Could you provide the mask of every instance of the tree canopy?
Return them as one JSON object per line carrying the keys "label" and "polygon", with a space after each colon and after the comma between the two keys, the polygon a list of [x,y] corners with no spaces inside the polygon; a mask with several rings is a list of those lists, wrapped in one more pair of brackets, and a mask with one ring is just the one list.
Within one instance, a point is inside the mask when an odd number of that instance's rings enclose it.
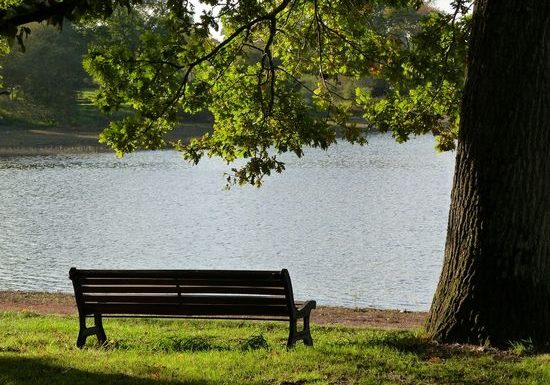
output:
{"label": "tree canopy", "polygon": [[[0,13],[0,28],[6,36],[24,41],[25,28],[20,21],[45,20],[59,26],[63,16],[76,21],[100,20],[97,25],[119,8],[150,15],[150,22],[135,40],[114,36],[91,46],[84,61],[85,67],[100,87],[95,103],[106,113],[124,109],[132,111],[122,119],[111,122],[99,138],[121,155],[139,149],[158,149],[170,144],[181,151],[187,159],[197,163],[203,156],[218,156],[230,162],[238,158],[247,158],[245,166],[233,169],[227,181],[259,185],[264,175],[285,169],[277,154],[290,151],[301,157],[304,146],[327,148],[340,136],[351,142],[365,143],[368,130],[390,131],[400,143],[412,135],[434,133],[440,150],[453,149],[458,128],[466,51],[469,33],[468,3],[458,1],[453,15],[428,10],[419,0],[242,0],[235,2],[200,1],[208,7],[197,16],[192,3],[185,1],[148,2],[144,1],[73,1],[47,2],[24,0]],[[214,117],[214,132],[188,142],[165,143],[165,133],[174,128],[184,113],[194,113],[209,110]],[[338,92],[342,79],[357,79],[362,77],[385,79],[390,86],[383,97],[374,96],[367,87],[358,87],[351,98]],[[210,34],[213,29],[223,32],[220,42]]]}

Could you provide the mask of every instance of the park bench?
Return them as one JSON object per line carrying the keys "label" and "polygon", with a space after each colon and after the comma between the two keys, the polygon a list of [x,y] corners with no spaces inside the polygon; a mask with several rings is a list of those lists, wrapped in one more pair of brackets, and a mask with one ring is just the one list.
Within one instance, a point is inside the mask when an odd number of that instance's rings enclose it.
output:
{"label": "park bench", "polygon": [[[69,273],[74,288],[75,298],[79,314],[80,329],[77,340],[77,347],[83,347],[88,336],[96,335],[100,344],[105,344],[107,339],[103,326],[102,318],[107,317],[188,318],[266,320],[285,321],[289,322],[288,348],[292,347],[298,340],[303,340],[305,345],[314,345],[310,332],[310,313],[316,306],[316,301],[308,301],[302,304],[295,304],[288,270],[274,271],[200,270],[82,270],[72,267]],[[86,318],[93,318],[95,324],[91,327],[87,327]],[[298,331],[297,327],[299,319],[303,319],[303,330]]]}

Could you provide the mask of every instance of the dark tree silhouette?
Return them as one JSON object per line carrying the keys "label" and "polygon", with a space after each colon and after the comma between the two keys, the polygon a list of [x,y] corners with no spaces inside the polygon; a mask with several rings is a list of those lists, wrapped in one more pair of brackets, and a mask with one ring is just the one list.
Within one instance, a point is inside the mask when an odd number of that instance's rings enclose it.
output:
{"label": "dark tree silhouette", "polygon": [[514,341],[530,341],[540,348],[550,348],[550,1],[481,0],[476,3],[463,106],[443,271],[432,306],[428,326],[429,333],[439,340],[482,343],[488,342],[502,347]]}

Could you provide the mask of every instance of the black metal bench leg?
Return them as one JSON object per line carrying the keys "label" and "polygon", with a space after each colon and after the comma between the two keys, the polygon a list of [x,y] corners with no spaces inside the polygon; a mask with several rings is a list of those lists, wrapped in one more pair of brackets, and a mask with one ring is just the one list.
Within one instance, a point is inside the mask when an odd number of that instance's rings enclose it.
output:
{"label": "black metal bench leg", "polygon": [[304,337],[303,336],[304,344],[308,346],[313,346],[313,340],[311,336],[310,327],[310,316],[308,313],[308,315],[304,317],[304,327],[303,331]]}
{"label": "black metal bench leg", "polygon": [[291,348],[295,345],[297,332],[297,320],[295,319],[291,319],[289,323],[289,336],[287,342],[287,349]]}
{"label": "black metal bench leg", "polygon": [[79,331],[76,344],[78,348],[82,348],[85,344],[86,340],[89,335],[87,326],[86,325],[86,317],[82,315],[79,315]]}
{"label": "black metal bench leg", "polygon": [[95,314],[94,317],[96,335],[98,339],[99,344],[102,346],[107,342],[107,339],[106,334],[103,327],[102,318],[101,314]]}
{"label": "black metal bench leg", "polygon": [[86,327],[86,317],[81,315],[79,317],[80,330],[79,331],[76,344],[78,348],[82,348],[85,345],[87,337],[95,334],[98,339],[99,345],[104,345],[107,340],[105,332],[103,327],[101,314],[94,314],[94,326],[90,327]]}

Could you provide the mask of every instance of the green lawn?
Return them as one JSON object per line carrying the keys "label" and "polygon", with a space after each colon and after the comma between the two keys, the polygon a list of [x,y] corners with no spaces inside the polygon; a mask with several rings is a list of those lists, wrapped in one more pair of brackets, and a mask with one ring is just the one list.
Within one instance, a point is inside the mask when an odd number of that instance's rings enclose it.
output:
{"label": "green lawn", "polygon": [[71,317],[6,312],[0,314],[0,384],[156,384],[160,385],[181,384],[444,384],[550,384],[550,355],[520,356],[511,352],[480,352],[472,348],[440,346],[426,342],[414,331],[387,331],[338,327],[313,327],[314,349],[299,345],[291,351],[285,350],[286,323],[278,323],[227,321],[178,321],[119,319],[105,321],[106,332],[111,341],[108,347],[99,348],[91,338],[83,351],[74,346],[77,329],[77,318]]}

